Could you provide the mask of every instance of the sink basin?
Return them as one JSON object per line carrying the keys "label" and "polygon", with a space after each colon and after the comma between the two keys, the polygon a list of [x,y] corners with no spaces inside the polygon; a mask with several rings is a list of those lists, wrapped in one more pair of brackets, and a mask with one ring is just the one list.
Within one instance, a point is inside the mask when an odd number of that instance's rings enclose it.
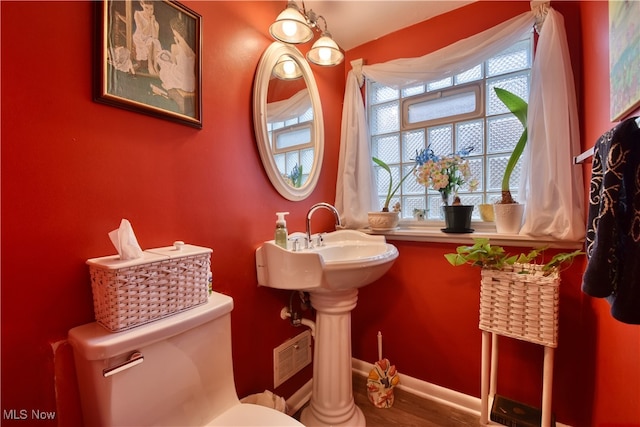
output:
{"label": "sink basin", "polygon": [[[384,236],[374,236],[353,230],[339,230],[334,232],[323,234],[323,246],[295,251],[277,246],[273,240],[265,242],[256,252],[257,277],[259,285],[280,289],[311,291],[355,289],[371,283],[386,273],[398,256],[398,252],[394,245],[386,243]],[[298,238],[304,242],[305,233],[292,233],[289,240]]]}

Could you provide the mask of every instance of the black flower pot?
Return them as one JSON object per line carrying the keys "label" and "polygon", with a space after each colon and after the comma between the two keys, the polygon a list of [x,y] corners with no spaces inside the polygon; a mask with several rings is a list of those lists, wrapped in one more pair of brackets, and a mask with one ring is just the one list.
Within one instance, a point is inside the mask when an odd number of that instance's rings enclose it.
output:
{"label": "black flower pot", "polygon": [[471,227],[471,218],[473,210],[473,205],[454,205],[452,206],[443,206],[446,228],[442,229],[443,232],[452,233],[470,233],[474,231]]}

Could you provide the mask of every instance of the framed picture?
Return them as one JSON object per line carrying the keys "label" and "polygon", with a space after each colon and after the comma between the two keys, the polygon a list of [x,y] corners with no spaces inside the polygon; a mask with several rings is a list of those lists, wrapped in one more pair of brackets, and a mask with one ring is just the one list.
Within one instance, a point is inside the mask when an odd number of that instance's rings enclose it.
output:
{"label": "framed picture", "polygon": [[97,21],[99,45],[97,56],[97,73],[94,101],[178,122],[202,129],[201,86],[201,16],[175,1],[141,0],[104,0],[97,5]]}
{"label": "framed picture", "polygon": [[632,0],[609,0],[609,41],[610,63],[610,113],[612,121],[617,121],[625,117],[632,109],[640,104],[640,60],[640,7],[640,2]]}

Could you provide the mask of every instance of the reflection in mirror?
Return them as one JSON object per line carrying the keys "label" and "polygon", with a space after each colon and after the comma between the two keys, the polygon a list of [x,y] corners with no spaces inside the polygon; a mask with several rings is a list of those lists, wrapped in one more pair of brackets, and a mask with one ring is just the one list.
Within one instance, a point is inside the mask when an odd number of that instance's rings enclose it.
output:
{"label": "reflection in mirror", "polygon": [[293,58],[288,55],[282,55],[278,60],[273,70],[273,74],[277,79],[282,80],[296,80],[302,77],[302,71]]}
{"label": "reflection in mirror", "polygon": [[[313,111],[308,89],[304,87],[287,99],[271,101],[267,103],[267,130],[275,163],[286,184],[299,188],[306,182],[313,165],[314,149],[312,138],[313,118]],[[271,89],[276,78],[270,83],[268,100],[271,100]]]}
{"label": "reflection in mirror", "polygon": [[302,200],[312,192],[317,182],[323,155],[323,126],[319,95],[311,69],[298,50],[292,46],[274,42],[265,52],[259,64],[254,90],[254,124],[258,146],[264,167],[273,185],[282,196],[290,200]]}

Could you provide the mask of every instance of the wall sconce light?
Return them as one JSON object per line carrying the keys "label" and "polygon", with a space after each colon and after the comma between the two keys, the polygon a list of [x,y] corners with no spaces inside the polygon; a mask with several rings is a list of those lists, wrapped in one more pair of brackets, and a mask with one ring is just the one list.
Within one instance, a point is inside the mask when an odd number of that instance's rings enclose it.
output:
{"label": "wall sconce light", "polygon": [[324,30],[323,30],[320,38],[314,43],[312,47],[307,53],[307,59],[315,64],[322,66],[334,66],[342,62],[344,55],[337,44],[332,38],[330,33],[328,32],[325,18],[319,15],[318,20],[321,18],[324,23]]}
{"label": "wall sconce light", "polygon": [[[275,21],[270,27],[269,31],[274,38],[284,43],[295,44],[305,43],[309,41],[313,38],[313,30],[320,32],[321,36],[313,45],[307,54],[307,59],[314,64],[322,66],[335,66],[342,62],[344,55],[328,31],[326,19],[322,16],[316,15],[312,10],[306,11],[302,1],[302,11],[294,1],[289,1],[286,8],[279,14]],[[321,18],[324,23],[324,30],[321,31],[318,27],[318,22]]]}
{"label": "wall sconce light", "polygon": [[312,39],[313,35],[313,31],[307,22],[307,18],[300,10],[295,2],[290,1],[287,6],[278,16],[275,21],[270,27],[269,31],[274,38],[284,43],[295,44],[305,43]]}

